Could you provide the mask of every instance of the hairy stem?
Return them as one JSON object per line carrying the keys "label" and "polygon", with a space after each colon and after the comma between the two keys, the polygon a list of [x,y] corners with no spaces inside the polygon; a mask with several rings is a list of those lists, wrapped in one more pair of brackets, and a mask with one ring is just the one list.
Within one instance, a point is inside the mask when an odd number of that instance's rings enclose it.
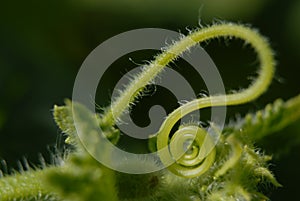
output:
{"label": "hairy stem", "polygon": [[22,174],[18,173],[14,174],[16,175],[6,176],[0,179],[0,200],[2,201],[21,200],[28,200],[32,199],[39,200],[49,200],[45,197],[50,198],[52,194],[48,189],[47,187],[43,186],[43,182],[41,182],[41,178],[43,178],[48,172],[62,167],[48,167],[42,170],[28,171],[22,173]]}

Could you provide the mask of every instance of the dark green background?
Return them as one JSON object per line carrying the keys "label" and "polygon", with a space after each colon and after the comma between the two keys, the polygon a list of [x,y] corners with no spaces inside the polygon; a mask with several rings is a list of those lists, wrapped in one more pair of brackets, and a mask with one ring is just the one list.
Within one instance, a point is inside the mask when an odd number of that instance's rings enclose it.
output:
{"label": "dark green background", "polygon": [[[47,145],[53,146],[61,139],[57,136],[60,132],[52,119],[51,111],[54,104],[63,104],[64,98],[71,98],[73,85],[77,71],[88,54],[103,41],[115,35],[132,29],[154,27],[175,30],[187,34],[187,29],[197,28],[200,21],[204,25],[223,20],[250,24],[260,30],[262,34],[268,37],[275,51],[278,64],[275,78],[269,91],[256,101],[247,105],[229,108],[228,117],[235,118],[235,114],[260,109],[267,103],[279,98],[287,99],[299,94],[299,79],[298,68],[300,59],[300,2],[296,0],[252,0],[233,0],[191,1],[168,0],[161,2],[157,0],[135,1],[84,0],[62,1],[57,0],[37,1],[2,1],[0,5],[0,90],[1,94],[0,105],[0,157],[6,160],[10,168],[17,167],[16,161],[25,157],[34,164],[38,164],[38,153],[45,155],[46,160],[50,162]],[[297,198],[298,185],[300,180],[299,165],[299,139],[300,131],[299,126],[293,125],[287,129],[270,137],[259,145],[266,147],[266,153],[275,153],[275,158],[271,167],[284,187],[274,191],[271,195],[272,200],[285,200]],[[241,41],[230,42],[222,40],[215,40],[204,47],[218,66],[227,90],[247,87],[249,82],[246,78],[255,76],[257,60],[252,51],[244,47]],[[97,103],[104,106],[109,104],[109,96],[118,78],[128,70],[136,65],[129,61],[128,57],[132,58],[135,62],[140,63],[144,60],[151,60],[156,51],[142,51],[125,56],[113,65],[99,89]],[[187,77],[195,89],[196,93],[200,93],[203,86],[197,83],[199,78],[193,76],[192,71],[186,70],[184,61],[180,61],[175,68]],[[158,90],[158,94],[165,96],[160,104],[165,105],[172,105],[166,110],[171,111],[176,105],[176,101],[163,90]],[[141,107],[137,107],[133,118],[141,121],[137,124],[147,125],[147,118],[139,115],[144,113]],[[162,100],[154,97],[155,101]]]}

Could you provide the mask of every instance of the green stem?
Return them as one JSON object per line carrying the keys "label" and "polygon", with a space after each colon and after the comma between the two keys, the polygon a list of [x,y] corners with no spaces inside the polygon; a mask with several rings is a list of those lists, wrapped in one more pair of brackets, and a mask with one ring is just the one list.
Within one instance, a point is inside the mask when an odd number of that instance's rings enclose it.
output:
{"label": "green stem", "polygon": [[42,178],[51,170],[61,168],[59,167],[47,167],[47,168],[40,170],[36,170],[34,171],[32,170],[21,173],[23,174],[17,173],[14,175],[6,176],[2,178],[0,178],[0,199],[1,201],[24,200],[31,200],[29,199],[38,200],[42,200],[42,199],[47,197],[49,198],[52,194],[44,185],[43,187],[43,182],[41,182],[41,178]]}

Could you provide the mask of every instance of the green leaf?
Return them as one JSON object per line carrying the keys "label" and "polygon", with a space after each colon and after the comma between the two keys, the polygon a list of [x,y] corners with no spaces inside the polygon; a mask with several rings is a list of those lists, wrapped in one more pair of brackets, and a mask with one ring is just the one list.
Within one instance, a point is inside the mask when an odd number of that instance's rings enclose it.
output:
{"label": "green leaf", "polygon": [[246,134],[249,138],[255,141],[258,141],[267,136],[281,130],[291,124],[300,119],[300,95],[299,95],[291,99],[284,103],[281,99],[276,100],[273,104],[269,104],[262,110],[257,111],[255,114],[249,114],[236,125],[239,125],[235,127],[236,132],[240,132],[244,135]]}

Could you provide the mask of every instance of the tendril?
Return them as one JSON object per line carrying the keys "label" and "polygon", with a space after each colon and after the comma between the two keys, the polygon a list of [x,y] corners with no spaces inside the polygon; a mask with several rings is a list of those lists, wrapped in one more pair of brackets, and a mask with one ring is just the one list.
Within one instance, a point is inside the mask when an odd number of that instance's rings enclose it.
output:
{"label": "tendril", "polygon": [[[174,173],[179,176],[183,175],[186,177],[194,177],[194,175],[200,175],[207,171],[209,167],[213,164],[215,157],[216,152],[214,146],[214,144],[211,138],[206,138],[207,134],[207,131],[200,127],[191,125],[192,126],[181,126],[175,133],[170,140],[173,142],[170,147],[170,152],[171,156],[176,162],[167,168]],[[205,157],[202,156],[201,150],[209,150],[212,149],[209,154]]]}
{"label": "tendril", "polygon": [[[229,24],[225,24],[221,25],[217,25],[203,29],[192,34],[187,37],[195,42],[202,42],[211,38],[231,36],[245,40],[248,43],[253,47],[258,56],[260,63],[260,69],[259,76],[250,87],[238,93],[232,94],[203,97],[189,102],[176,109],[164,121],[157,135],[157,150],[163,150],[169,143],[169,135],[176,122],[186,115],[196,110],[208,107],[230,105],[236,105],[245,103],[255,99],[267,89],[272,79],[274,71],[274,64],[275,64],[272,51],[267,41],[255,31],[249,28],[237,25]],[[214,162],[210,161],[214,158],[215,150],[213,146],[199,146],[201,150],[198,152],[201,153],[200,158],[206,157],[209,162],[205,163],[206,162],[197,161],[193,167],[184,165],[186,166],[184,172],[182,166],[178,165],[181,159],[189,156],[189,150],[185,153],[180,152],[182,156],[179,160],[173,157],[181,148],[179,145],[177,148],[175,141],[176,138],[172,137],[170,141],[170,149],[158,152],[161,160],[166,165],[171,164],[170,160],[173,160],[173,164],[167,168],[171,171],[179,176],[188,177],[194,177],[199,176],[207,171]],[[201,133],[205,134],[209,139],[210,134],[205,131],[201,132],[194,130],[195,134],[188,134],[195,137],[193,142],[197,144],[202,141],[197,140],[197,136]],[[184,141],[184,134],[182,137]]]}
{"label": "tendril", "polygon": [[[260,62],[260,69],[258,78],[246,89],[234,94],[218,95],[196,99],[185,104],[173,111],[165,120],[161,126],[157,134],[157,148],[160,159],[175,174],[185,177],[194,177],[199,176],[207,171],[213,163],[215,152],[214,144],[210,144],[213,140],[210,133],[199,127],[181,127],[169,141],[169,136],[172,128],[182,117],[196,110],[204,108],[218,106],[237,105],[252,101],[262,94],[266,90],[270,84],[274,73],[274,67],[275,63],[272,51],[266,39],[254,30],[244,26],[230,23],[224,23],[215,25],[197,30],[169,47],[153,61],[146,66],[141,74],[137,75],[121,96],[115,100],[102,116],[102,124],[110,127],[115,124],[115,119],[119,118],[149,82],[150,82],[162,71],[164,67],[177,58],[185,51],[196,44],[201,43],[214,38],[224,37],[233,38],[239,38],[251,45],[257,54]],[[183,151],[182,145],[191,142],[191,138],[194,138],[189,148]]]}

